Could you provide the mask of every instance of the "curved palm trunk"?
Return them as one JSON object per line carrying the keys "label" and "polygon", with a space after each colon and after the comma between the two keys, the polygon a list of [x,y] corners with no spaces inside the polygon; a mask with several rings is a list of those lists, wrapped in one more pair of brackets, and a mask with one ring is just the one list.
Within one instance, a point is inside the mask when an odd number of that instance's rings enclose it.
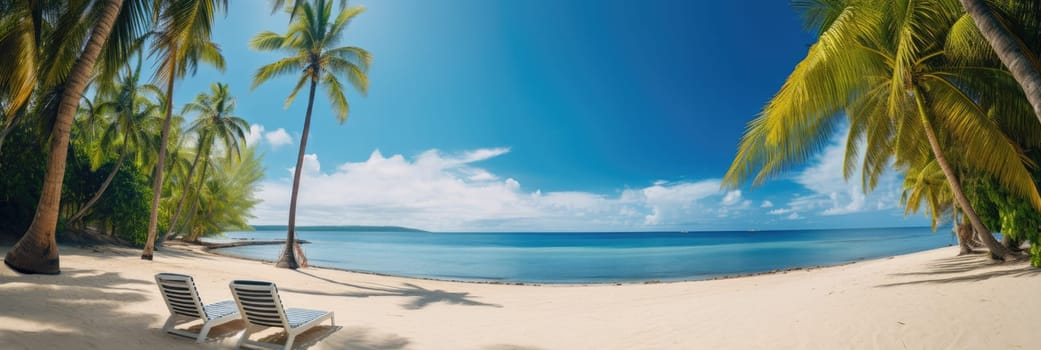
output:
{"label": "curved palm trunk", "polygon": [[958,256],[966,255],[974,253],[973,247],[971,243],[973,239],[973,232],[970,226],[964,223],[959,220],[959,208],[957,202],[952,204],[953,210],[953,215],[954,225],[952,230],[955,234],[958,241],[960,250]]}
{"label": "curved palm trunk", "polygon": [[190,190],[190,186],[195,170],[200,159],[201,151],[200,149],[196,154],[190,167],[183,188],[181,199],[178,202],[177,208],[171,218],[168,231],[164,236],[163,240],[169,240],[176,230],[175,229],[178,220],[182,212]]}
{"label": "curved palm trunk", "polygon": [[964,255],[973,254],[974,252],[973,248],[971,244],[974,238],[972,237],[974,236],[972,228],[967,224],[956,224],[953,228],[957,236],[959,242],[959,246],[960,250],[958,255]]}
{"label": "curved palm trunk", "polygon": [[[153,195],[148,227],[148,233],[144,248],[141,257],[144,260],[153,260],[154,244],[157,233],[158,214],[159,204],[162,188],[166,153],[172,114],[174,81],[176,62],[172,60],[169,66],[170,70],[168,77],[166,96],[166,107],[165,116],[162,128],[153,188]],[[172,48],[171,52],[176,52],[176,48]]]}
{"label": "curved palm trunk", "polygon": [[962,209],[966,217],[970,222],[973,229],[980,237],[984,244],[990,252],[993,259],[1003,260],[1007,258],[1012,257],[1012,253],[994,238],[993,234],[988,230],[970,204],[953,170],[944,156],[934,131],[928,117],[922,100],[921,91],[916,89],[914,92],[917,106],[922,124],[934,156],[946,177],[957,202]]}
{"label": "curved palm trunk", "polygon": [[201,194],[197,194],[194,201],[192,206],[188,213],[186,218],[182,226],[182,231],[187,232],[187,240],[191,242],[197,242],[198,238],[194,234],[192,230],[191,223],[197,213],[197,209],[199,204],[201,200]]}
{"label": "curved palm trunk", "polygon": [[73,216],[69,218],[68,222],[76,222],[81,219],[96,202],[100,199],[111,183],[121,167],[125,160],[127,151],[126,148],[126,135],[124,141],[124,147],[113,169],[106,178],[97,191],[87,203],[76,212]]}
{"label": "curved palm trunk", "polygon": [[[198,237],[193,236],[190,225],[191,224],[191,220],[197,213],[197,208],[201,201],[202,189],[205,183],[206,175],[209,163],[204,161],[200,177],[199,183],[196,188],[196,192],[195,200],[184,223],[184,227],[182,227],[182,231],[188,232],[191,241],[197,241]],[[209,154],[205,157],[209,160]]]}
{"label": "curved palm trunk", "polygon": [[109,36],[122,4],[123,0],[110,0],[102,10],[101,16],[91,32],[90,40],[70,72],[60,103],[55,124],[52,128],[49,155],[41,194],[33,221],[27,231],[7,254],[4,260],[7,265],[18,272],[29,273],[60,274],[59,254],[55,238],[59,209],[72,121],[98,55]]}
{"label": "curved palm trunk", "polygon": [[986,0],[961,0],[962,4],[975,23],[981,33],[987,40],[996,53],[1003,64],[1009,69],[1013,76],[1021,86],[1034,110],[1036,116],[1041,123],[1041,72],[1038,67],[1032,64],[1031,58],[1021,45],[1017,43],[1013,34],[1003,25],[986,4]]}
{"label": "curved palm trunk", "polygon": [[282,255],[276,263],[276,267],[294,269],[299,267],[296,257],[295,250],[295,219],[302,168],[308,137],[310,124],[317,81],[312,78],[309,95],[309,100],[304,123],[294,176],[289,213],[287,238],[285,247]]}

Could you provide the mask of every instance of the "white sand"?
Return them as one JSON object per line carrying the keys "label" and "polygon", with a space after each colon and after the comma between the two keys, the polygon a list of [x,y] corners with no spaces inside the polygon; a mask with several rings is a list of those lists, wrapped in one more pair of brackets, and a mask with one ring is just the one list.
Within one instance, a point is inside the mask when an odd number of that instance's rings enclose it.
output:
{"label": "white sand", "polygon": [[[955,257],[956,247],[829,268],[711,281],[654,284],[571,286],[526,286],[459,283],[379,276],[315,268],[291,271],[265,264],[176,248],[157,252],[153,262],[140,261],[137,250],[114,248],[85,249],[62,247],[61,276],[18,275],[5,266],[0,269],[0,349],[174,349],[231,348],[241,323],[217,330],[218,339],[200,347],[188,339],[159,332],[167,312],[152,278],[158,271],[194,274],[204,301],[231,299],[227,285],[233,278],[275,281],[287,306],[334,310],[338,327],[325,327],[305,335],[296,348],[370,350],[423,349],[527,350],[544,349],[830,349],[843,348],[896,349],[1041,349],[1041,271],[1022,263],[991,265],[981,256]],[[270,340],[279,338],[279,334],[260,334]]]}

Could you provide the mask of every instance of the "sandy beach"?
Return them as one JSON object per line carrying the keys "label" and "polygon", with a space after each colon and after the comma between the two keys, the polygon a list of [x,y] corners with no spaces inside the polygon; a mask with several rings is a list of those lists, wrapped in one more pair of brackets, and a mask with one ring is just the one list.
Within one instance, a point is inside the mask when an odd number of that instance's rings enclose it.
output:
{"label": "sandy beach", "polygon": [[[111,247],[62,247],[62,275],[19,275],[5,266],[0,270],[0,343],[6,349],[172,349],[231,348],[242,325],[237,321],[214,331],[214,341],[199,346],[189,339],[161,333],[160,328],[168,315],[152,276],[160,271],[193,274],[204,302],[231,299],[228,284],[232,279],[253,279],[277,282],[286,306],[334,310],[337,326],[321,327],[298,338],[298,349],[473,349],[477,350],[596,349],[765,349],[816,348],[919,349],[1036,348],[1041,342],[1036,326],[1041,320],[1041,301],[1035,295],[1041,288],[1041,271],[1022,262],[991,265],[982,255],[956,257],[956,246],[833,267],[718,280],[652,284],[549,286],[502,285],[437,281],[362,274],[314,267],[295,271],[274,268],[270,264],[215,255],[190,247],[168,247],[157,253],[155,262],[140,261],[137,250]],[[267,332],[253,337],[281,342],[278,332]]]}

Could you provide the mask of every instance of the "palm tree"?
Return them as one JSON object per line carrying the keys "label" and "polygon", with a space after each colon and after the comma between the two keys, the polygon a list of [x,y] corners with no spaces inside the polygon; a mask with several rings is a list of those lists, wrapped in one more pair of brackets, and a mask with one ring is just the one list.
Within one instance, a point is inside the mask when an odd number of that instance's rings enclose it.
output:
{"label": "palm tree", "polygon": [[[6,2],[0,5],[0,11],[6,15],[0,17],[0,49],[5,55],[0,61],[0,97],[0,147],[5,138],[13,130],[15,123],[26,113],[22,113],[35,87],[36,75],[40,49],[42,45],[43,9],[33,7],[43,4],[27,2]],[[34,16],[33,12],[40,12],[41,16]]]}
{"label": "palm tree", "polygon": [[269,32],[258,33],[251,41],[251,48],[263,51],[283,51],[293,55],[257,69],[252,87],[256,87],[276,76],[303,73],[286,101],[287,108],[304,85],[309,83],[309,97],[294,175],[288,222],[286,248],[275,266],[294,269],[299,266],[294,251],[296,210],[301,173],[308,137],[316,88],[320,83],[326,90],[338,121],[342,123],[346,121],[349,108],[338,74],[344,76],[353,87],[363,94],[367,94],[368,80],[366,75],[372,56],[366,51],[357,47],[336,47],[343,35],[343,31],[352,19],[364,11],[364,7],[355,7],[341,11],[333,19],[332,2],[324,0],[299,3],[299,16],[295,16],[286,35]]}
{"label": "palm tree", "polygon": [[931,228],[935,231],[940,220],[948,213],[953,213],[954,205],[954,200],[945,176],[936,161],[932,160],[924,164],[906,170],[905,174],[901,201],[905,203],[905,214],[913,214],[921,210],[923,205],[931,220]]}
{"label": "palm tree", "polygon": [[[174,0],[165,2],[155,10],[159,22],[151,52],[158,59],[160,67],[156,74],[157,78],[166,83],[166,101],[173,101],[174,82],[190,73],[194,74],[199,62],[208,63],[223,71],[225,63],[218,47],[210,41],[214,16],[219,12],[227,8],[227,0]],[[167,103],[164,122],[160,134],[160,143],[153,185],[153,196],[148,228],[148,235],[141,258],[152,261],[158,221],[158,212],[163,183],[163,176],[172,112],[172,103]]]}
{"label": "palm tree", "polygon": [[[211,87],[212,94],[201,93],[193,101],[184,106],[183,115],[191,112],[198,113],[199,117],[195,120],[189,130],[197,136],[196,143],[197,147],[194,158],[184,181],[184,188],[176,210],[170,221],[166,239],[173,234],[177,222],[189,193],[189,187],[200,158],[208,160],[215,142],[219,142],[228,157],[239,156],[240,145],[245,141],[245,133],[249,128],[248,124],[244,119],[233,115],[236,103],[235,98],[230,95],[227,84],[215,83]],[[201,190],[205,180],[209,161],[204,161],[198,186],[197,193]]]}
{"label": "palm tree", "polygon": [[[115,148],[118,158],[114,167],[95,193],[68,221],[76,222],[87,214],[89,209],[99,200],[110,184],[128,156],[132,156],[139,159],[147,151],[153,148],[151,136],[157,128],[156,122],[160,106],[148,99],[145,94],[150,93],[160,97],[161,91],[152,84],[140,85],[141,63],[139,59],[135,69],[127,65],[119,86],[113,91],[107,91],[99,95],[110,100],[99,103],[94,109],[96,114],[111,117],[111,122],[101,133],[99,141],[102,150]],[[99,166],[103,152],[93,152],[91,161],[93,167]]]}
{"label": "palm tree", "polygon": [[231,229],[249,229],[246,221],[250,216],[250,209],[259,202],[254,196],[255,183],[263,177],[263,168],[255,148],[241,143],[241,155],[236,159],[225,157],[212,160],[215,171],[205,181],[205,185],[199,191],[199,200],[195,202],[199,210],[193,210],[188,214],[194,218],[186,222],[186,240],[195,241],[201,236],[219,233]]}
{"label": "palm tree", "polygon": [[[979,30],[989,43],[1001,61],[1010,71],[1021,86],[1033,108],[1036,117],[1041,123],[1041,66],[1036,53],[1031,53],[1029,48],[1014,33],[1007,18],[1002,18],[1001,14],[995,11],[988,5],[986,0],[960,0],[966,11],[972,18]],[[1032,6],[1035,13],[1039,10],[1037,1],[1020,1],[1025,6]]]}
{"label": "palm tree", "polygon": [[[97,0],[91,9],[89,18],[94,22],[88,39],[75,56],[75,62],[65,76],[60,102],[52,128],[46,169],[42,189],[35,216],[27,231],[5,256],[5,263],[19,272],[53,274],[60,273],[59,255],[55,239],[67,153],[72,122],[92,71],[106,44],[113,49],[105,54],[108,58],[130,53],[126,44],[134,38],[142,27],[146,27],[148,18],[138,10],[147,7],[147,2],[124,2],[120,0]],[[53,31],[59,35],[71,29],[60,26]]]}
{"label": "palm tree", "polygon": [[932,231],[936,231],[939,221],[949,214],[953,220],[953,231],[958,239],[960,250],[959,255],[973,254],[974,236],[971,226],[959,222],[959,210],[956,204],[945,175],[937,162],[929,159],[928,163],[913,165],[905,171],[903,190],[901,200],[905,206],[905,215],[916,213],[923,208],[930,215]]}
{"label": "palm tree", "polygon": [[1022,154],[976,101],[993,101],[1016,96],[986,89],[971,89],[1001,73],[990,68],[952,65],[943,55],[942,47],[947,32],[961,12],[954,0],[870,2],[851,0],[834,7],[835,2],[799,2],[806,7],[807,22],[820,29],[818,39],[778,93],[750,125],[741,142],[738,153],[724,180],[727,186],[736,186],[755,174],[754,183],[759,183],[810,157],[824,145],[846,112],[850,129],[844,174],[848,179],[863,146],[862,180],[866,190],[874,187],[878,178],[894,160],[899,164],[921,164],[932,158],[943,172],[956,202],[996,259],[1008,257],[1011,253],[997,242],[971,207],[948,158],[949,145],[959,144],[965,150],[985,153],[954,155],[957,164],[996,176],[1002,184],[1041,209],[1041,198],[1022,160]]}

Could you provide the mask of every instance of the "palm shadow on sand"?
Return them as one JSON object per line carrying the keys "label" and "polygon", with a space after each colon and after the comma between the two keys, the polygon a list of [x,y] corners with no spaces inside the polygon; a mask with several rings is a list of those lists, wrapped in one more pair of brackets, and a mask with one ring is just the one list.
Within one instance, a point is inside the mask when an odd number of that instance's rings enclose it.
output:
{"label": "palm shadow on sand", "polygon": [[[0,296],[17,304],[5,304],[0,312],[0,317],[8,319],[0,329],[0,339],[6,339],[5,345],[17,348],[19,343],[41,348],[59,345],[62,338],[77,337],[85,347],[123,338],[150,337],[150,333],[158,334],[157,330],[149,329],[148,325],[155,323],[165,316],[157,314],[130,313],[122,310],[122,305],[145,301],[148,288],[155,282],[126,278],[115,272],[80,269],[64,267],[60,275],[25,275],[12,272],[10,276],[0,277]],[[136,329],[135,334],[126,334],[124,329]],[[1,269],[9,269],[5,265]]]}
{"label": "palm shadow on sand", "polygon": [[[896,273],[889,275],[896,277],[913,277],[913,280],[879,285],[876,287],[889,287],[924,284],[937,284],[980,281],[998,277],[1029,277],[1041,274],[1041,269],[1035,268],[1024,262],[1016,262],[996,263],[989,260],[986,254],[973,254],[939,259],[927,265],[925,269],[921,271],[902,273]],[[981,272],[974,272],[986,268],[998,268],[995,270],[991,269]]]}
{"label": "palm shadow on sand", "polygon": [[427,289],[412,283],[403,283],[399,286],[365,286],[338,281],[316,275],[300,270],[295,270],[300,274],[334,284],[361,290],[356,292],[336,293],[330,293],[287,288],[279,288],[288,292],[316,295],[338,296],[358,298],[379,297],[400,297],[409,298],[413,300],[401,306],[410,310],[418,310],[435,303],[443,303],[455,305],[478,306],[501,308],[501,305],[481,302],[474,300],[475,297],[468,292],[451,292],[439,289],[435,290]]}

